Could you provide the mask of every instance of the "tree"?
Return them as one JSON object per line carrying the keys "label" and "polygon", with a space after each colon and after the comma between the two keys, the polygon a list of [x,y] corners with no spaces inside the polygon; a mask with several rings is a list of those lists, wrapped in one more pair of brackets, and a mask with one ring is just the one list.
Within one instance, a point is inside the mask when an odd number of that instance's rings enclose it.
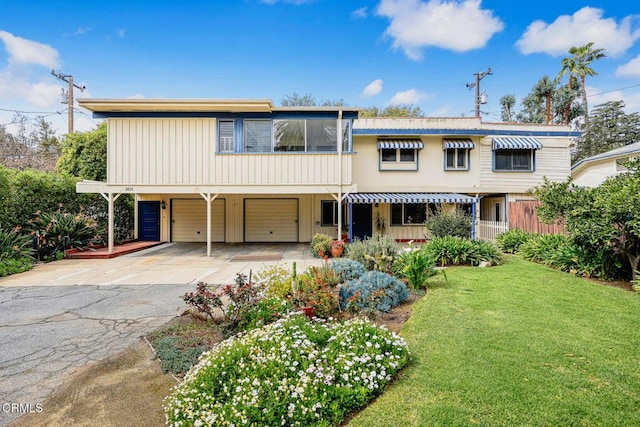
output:
{"label": "tree", "polygon": [[325,100],[318,104],[315,97],[311,94],[308,93],[300,96],[297,92],[293,92],[291,95],[287,95],[282,99],[281,104],[283,106],[318,106],[329,107],[340,107],[345,105],[344,99],[334,100]]}
{"label": "tree", "polygon": [[551,100],[556,91],[554,82],[551,81],[547,75],[546,75],[541,78],[533,89],[533,93],[540,99],[544,99],[545,103],[545,123],[549,124],[551,120]]}
{"label": "tree", "polygon": [[360,111],[359,116],[361,118],[386,117],[411,117],[415,118],[424,117],[425,115],[419,106],[415,106],[408,104],[397,104],[393,105],[389,105],[383,109],[375,106],[365,108]]}
{"label": "tree", "polygon": [[511,94],[507,94],[500,98],[501,110],[501,118],[503,122],[513,122],[513,115],[512,113],[516,103],[515,95]]}
{"label": "tree", "polygon": [[562,59],[562,68],[556,79],[562,78],[567,73],[569,76],[569,82],[571,86],[571,76],[575,75],[579,77],[584,111],[585,129],[589,128],[589,121],[587,100],[585,82],[586,76],[593,76],[599,74],[594,70],[588,66],[594,61],[606,57],[603,49],[593,49],[593,42],[589,42],[583,46],[570,48],[569,53],[573,56]]}
{"label": "tree", "polygon": [[639,141],[640,141],[640,114],[636,112],[629,114],[624,113],[624,101],[611,101],[595,106],[589,119],[590,125],[586,132],[577,140],[577,148],[573,155],[573,161],[576,162],[582,159]]}
{"label": "tree", "polygon": [[67,135],[62,143],[62,153],[58,161],[57,166],[58,172],[89,180],[106,181],[107,175],[106,169],[107,149],[107,130],[106,123],[102,123],[97,129],[87,132],[75,132]]}
{"label": "tree", "polygon": [[625,259],[631,269],[633,281],[637,279],[637,272],[640,262],[640,210],[636,207],[640,206],[640,159],[635,159],[625,164],[627,172],[607,179],[601,186],[594,188],[580,188],[574,185],[570,179],[563,183],[552,182],[546,179],[543,184],[535,189],[534,193],[542,202],[538,209],[538,214],[544,222],[553,222],[562,219],[569,234],[577,244],[586,250],[593,250],[593,248],[611,248]]}

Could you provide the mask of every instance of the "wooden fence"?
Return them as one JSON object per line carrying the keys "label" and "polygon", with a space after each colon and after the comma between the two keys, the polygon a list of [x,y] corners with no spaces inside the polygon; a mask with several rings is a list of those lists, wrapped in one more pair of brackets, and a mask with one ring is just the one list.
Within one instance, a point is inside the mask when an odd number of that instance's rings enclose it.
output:
{"label": "wooden fence", "polygon": [[538,201],[517,201],[513,202],[509,202],[508,210],[509,224],[509,229],[521,229],[531,233],[549,234],[564,233],[564,226],[562,223],[558,224],[545,224],[541,222],[537,214],[537,206],[541,203]]}

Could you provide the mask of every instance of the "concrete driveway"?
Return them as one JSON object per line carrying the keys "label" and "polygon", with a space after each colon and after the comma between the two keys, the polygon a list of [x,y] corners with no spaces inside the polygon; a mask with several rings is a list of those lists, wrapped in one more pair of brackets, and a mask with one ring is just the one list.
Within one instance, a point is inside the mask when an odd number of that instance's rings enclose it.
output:
{"label": "concrete driveway", "polygon": [[141,336],[155,329],[172,318],[186,307],[179,297],[201,280],[213,284],[231,283],[237,272],[255,272],[267,264],[298,262],[298,270],[321,263],[309,254],[308,244],[215,244],[212,258],[207,258],[204,244],[166,244],[133,254],[107,260],[65,260],[36,266],[33,271],[0,279],[0,426],[6,425],[13,419],[29,411],[47,411],[40,403],[75,369],[121,351],[133,343]]}

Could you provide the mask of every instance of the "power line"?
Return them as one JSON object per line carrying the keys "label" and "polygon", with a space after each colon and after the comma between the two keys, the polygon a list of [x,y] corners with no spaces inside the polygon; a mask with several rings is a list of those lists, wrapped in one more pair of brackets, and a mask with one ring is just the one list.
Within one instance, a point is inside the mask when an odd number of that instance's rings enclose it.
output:
{"label": "power line", "polygon": [[68,108],[68,132],[69,134],[73,132],[73,117],[74,113],[73,102],[73,91],[74,87],[80,89],[81,93],[85,90],[86,86],[84,84],[80,85],[73,83],[73,75],[57,73],[52,68],[51,74],[60,80],[68,83],[68,92],[64,95],[64,88],[63,91],[63,96],[66,95]]}
{"label": "power line", "polygon": [[635,88],[636,87],[640,87],[640,84],[637,84],[629,86],[620,88],[607,91],[600,92],[598,93],[586,95],[589,97],[610,93],[627,89]]}

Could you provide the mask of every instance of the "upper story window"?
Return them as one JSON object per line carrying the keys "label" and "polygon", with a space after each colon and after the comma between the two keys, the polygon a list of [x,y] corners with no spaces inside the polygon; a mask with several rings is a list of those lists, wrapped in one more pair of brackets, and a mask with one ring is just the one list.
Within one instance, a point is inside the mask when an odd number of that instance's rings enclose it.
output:
{"label": "upper story window", "polygon": [[424,146],[420,139],[406,139],[404,140],[378,140],[379,160],[379,169],[382,171],[405,171],[418,170],[418,150],[422,149]]}
{"label": "upper story window", "polygon": [[503,138],[493,138],[494,168],[495,171],[509,171],[532,172],[535,170],[535,151],[542,148],[542,143],[535,138],[517,137],[507,137]]}
{"label": "upper story window", "polygon": [[[320,119],[246,119],[242,121],[243,131],[243,152],[252,153],[287,152],[337,152],[338,138],[338,119]],[[350,120],[345,119],[342,126],[343,146],[343,151],[347,151],[350,146]]]}
{"label": "upper story window", "polygon": [[475,148],[475,143],[473,143],[471,139],[459,139],[443,138],[444,164],[445,170],[469,170],[470,150]]}
{"label": "upper story window", "polygon": [[235,149],[235,139],[234,124],[234,120],[220,120],[218,123],[218,148],[219,152],[233,152]]}

